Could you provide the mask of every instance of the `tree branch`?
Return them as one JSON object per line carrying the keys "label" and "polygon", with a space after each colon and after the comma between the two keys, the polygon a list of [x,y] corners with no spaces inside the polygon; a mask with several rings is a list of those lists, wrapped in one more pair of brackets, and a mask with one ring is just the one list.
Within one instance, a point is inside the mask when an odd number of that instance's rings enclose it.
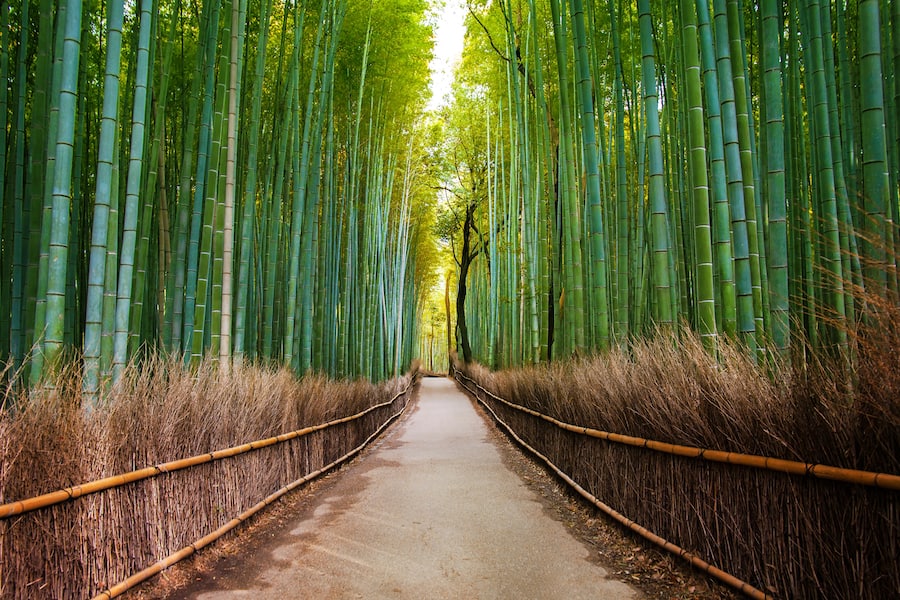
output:
{"label": "tree branch", "polygon": [[494,51],[506,62],[510,62],[510,59],[505,55],[502,52],[496,45],[490,32],[486,26],[477,15],[473,10],[471,6],[467,5],[470,14],[476,21],[481,27],[487,36],[490,44]]}

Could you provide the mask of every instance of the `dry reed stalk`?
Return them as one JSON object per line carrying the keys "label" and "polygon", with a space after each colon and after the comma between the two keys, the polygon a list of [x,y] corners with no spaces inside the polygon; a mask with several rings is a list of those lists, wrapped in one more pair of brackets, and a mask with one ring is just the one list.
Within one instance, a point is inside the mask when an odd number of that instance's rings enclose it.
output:
{"label": "dry reed stalk", "polygon": [[[353,414],[390,399],[409,382],[409,377],[376,385],[361,381],[331,381],[316,375],[297,380],[285,370],[237,365],[227,377],[211,362],[186,371],[175,358],[148,355],[139,369],[133,366],[93,411],[82,411],[78,368],[63,372],[53,387],[28,392],[6,388],[16,410],[0,412],[0,501],[12,501],[150,465],[230,447]],[[402,398],[363,417],[358,425],[348,423],[246,454],[145,480],[0,522],[0,597],[70,598],[87,597],[215,529],[281,487],[317,469],[356,446],[389,417]]]}
{"label": "dry reed stalk", "polygon": [[[900,368],[895,348],[900,347],[900,310],[889,303],[881,308],[880,323],[854,331],[857,367],[854,386],[847,386],[835,358],[760,369],[745,359],[741,348],[723,344],[717,361],[710,357],[693,334],[642,340],[606,355],[488,374],[482,367],[468,368],[466,373],[496,395],[571,424],[654,440],[880,472],[900,473]],[[569,432],[487,398],[493,409],[527,442],[549,458],[594,495],[657,534],[692,551],[762,589],[790,598],[852,597],[880,599],[900,595],[899,495],[895,492],[713,463],[612,444]]]}

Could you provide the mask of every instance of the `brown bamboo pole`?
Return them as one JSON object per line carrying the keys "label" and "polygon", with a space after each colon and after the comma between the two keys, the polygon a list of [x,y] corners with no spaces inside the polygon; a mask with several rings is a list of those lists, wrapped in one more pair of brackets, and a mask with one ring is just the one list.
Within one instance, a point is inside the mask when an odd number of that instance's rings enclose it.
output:
{"label": "brown bamboo pole", "polygon": [[[517,435],[514,430],[499,417],[490,405],[475,392],[460,382],[492,415],[495,420],[521,445],[541,460],[580,495],[593,504],[604,513],[649,541],[688,561],[696,568],[750,597],[759,600],[771,600],[774,596],[768,595],[749,584],[709,563],[692,553],[656,534],[620,513],[589,492],[560,469],[547,457],[534,448]],[[499,400],[500,399],[463,374],[459,373],[489,395]]]}
{"label": "brown bamboo pole", "polygon": [[390,405],[400,397],[408,393],[416,377],[412,376],[406,388],[388,401],[371,407],[357,414],[275,436],[212,452],[187,458],[179,459],[129,472],[112,476],[66,488],[34,497],[0,505],[0,520],[61,503],[94,493],[123,486],[141,480],[242,454],[308,435],[314,432],[358,419],[377,409]]}
{"label": "brown bamboo pole", "polygon": [[[188,557],[221,537],[286,494],[309,482],[353,457],[360,452],[406,410],[409,403],[408,397],[403,407],[393,415],[360,445],[328,465],[304,476],[274,492],[255,505],[212,532],[152,565],[116,584],[94,596],[93,600],[107,600],[117,597],[176,563]],[[389,404],[405,393],[404,392],[394,397]],[[348,418],[341,421],[346,422]]]}
{"label": "brown bamboo pole", "polygon": [[[474,380],[457,370],[456,374],[474,384],[480,391],[494,399],[514,409],[544,420],[564,430],[616,443],[643,448],[674,455],[767,470],[795,475],[806,476],[859,485],[863,485],[896,491],[900,491],[900,475],[872,472],[790,460],[679,445],[593,429],[581,426],[569,424],[499,397],[484,388]],[[462,384],[471,393],[478,394]]]}

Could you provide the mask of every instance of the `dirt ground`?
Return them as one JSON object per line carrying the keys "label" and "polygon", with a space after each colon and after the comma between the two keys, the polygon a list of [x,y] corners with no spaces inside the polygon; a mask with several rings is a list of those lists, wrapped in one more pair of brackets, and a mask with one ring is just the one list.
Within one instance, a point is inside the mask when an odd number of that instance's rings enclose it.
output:
{"label": "dirt ground", "polygon": [[[504,466],[516,474],[523,484],[538,497],[544,513],[565,527],[588,551],[590,561],[605,568],[609,578],[625,582],[642,593],[646,598],[663,600],[676,599],[721,600],[738,597],[732,591],[703,574],[694,570],[682,560],[657,548],[613,522],[566,488],[564,483],[526,456],[495,427],[481,408],[475,405],[476,411],[486,425],[491,442],[498,450]],[[192,597],[204,589],[213,590],[224,579],[242,580],[244,571],[257,572],[266,567],[271,547],[285,543],[286,532],[297,527],[298,515],[310,515],[347,482],[341,480],[359,463],[364,461],[378,448],[370,448],[353,462],[283,499],[239,531],[149,581],[125,597],[143,600],[173,600]],[[411,413],[407,413],[375,446],[407,424]]]}

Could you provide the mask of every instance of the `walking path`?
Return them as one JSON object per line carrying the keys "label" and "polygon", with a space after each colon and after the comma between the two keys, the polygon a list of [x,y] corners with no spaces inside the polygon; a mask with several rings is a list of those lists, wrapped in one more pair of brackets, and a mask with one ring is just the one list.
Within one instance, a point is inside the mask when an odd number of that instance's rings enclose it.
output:
{"label": "walking path", "polygon": [[518,598],[583,598],[638,599],[640,595],[624,583],[607,579],[605,569],[589,561],[589,551],[543,509],[538,497],[503,463],[487,427],[470,402],[449,379],[423,379],[418,406],[369,453],[349,467],[305,515],[288,524],[293,530],[275,540],[270,556],[252,556],[250,566],[237,575],[217,579],[213,588],[187,596],[204,600],[236,598]]}

